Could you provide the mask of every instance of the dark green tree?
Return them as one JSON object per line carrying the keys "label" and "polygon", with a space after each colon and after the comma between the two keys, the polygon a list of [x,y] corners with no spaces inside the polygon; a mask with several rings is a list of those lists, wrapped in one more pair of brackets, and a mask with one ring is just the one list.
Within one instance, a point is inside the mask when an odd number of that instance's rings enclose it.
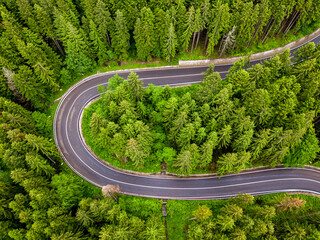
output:
{"label": "dark green tree", "polygon": [[119,60],[124,60],[128,58],[128,52],[130,44],[129,41],[130,36],[128,31],[127,24],[126,20],[123,14],[120,10],[116,10],[116,16],[114,20],[114,30],[111,36],[112,40],[111,42],[114,50],[114,52]]}

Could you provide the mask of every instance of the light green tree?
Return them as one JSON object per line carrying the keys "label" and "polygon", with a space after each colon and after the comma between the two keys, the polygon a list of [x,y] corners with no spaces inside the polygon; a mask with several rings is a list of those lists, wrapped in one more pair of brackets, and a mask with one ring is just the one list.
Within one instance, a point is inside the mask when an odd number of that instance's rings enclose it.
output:
{"label": "light green tree", "polygon": [[134,38],[136,43],[137,53],[137,57],[141,60],[145,61],[150,61],[151,59],[151,54],[153,51],[155,43],[154,24],[154,16],[150,8],[145,7],[141,9],[141,11],[140,18],[138,18],[135,25],[134,34]]}
{"label": "light green tree", "polygon": [[184,31],[181,37],[182,47],[182,48],[184,51],[188,51],[189,45],[190,40],[194,31],[194,22],[195,10],[193,6],[191,6],[188,11],[187,14],[186,21],[184,24]]}
{"label": "light green tree", "polygon": [[208,35],[209,41],[206,51],[207,55],[210,56],[214,53],[214,48],[217,44],[220,38],[221,38],[221,34],[224,34],[227,29],[229,28],[230,16],[228,4],[222,4],[222,2],[221,1],[217,1],[215,6],[214,6],[212,14],[213,18],[209,23],[208,29],[209,33]]}
{"label": "light green tree", "polygon": [[134,165],[139,168],[143,167],[145,160],[145,159],[147,156],[147,155],[141,148],[138,143],[135,139],[129,139],[126,148],[126,155],[132,160]]}
{"label": "light green tree", "polygon": [[163,52],[164,52],[165,59],[170,62],[175,56],[176,53],[177,39],[175,32],[175,29],[173,23],[171,23],[168,29],[167,35],[166,36],[164,48]]}
{"label": "light green tree", "polygon": [[192,172],[193,168],[193,163],[191,153],[189,150],[184,150],[178,155],[175,161],[174,165],[177,169],[177,172],[182,175],[185,176],[187,176]]}
{"label": "light green tree", "polygon": [[124,60],[128,58],[128,52],[130,44],[129,41],[130,37],[128,29],[126,20],[123,14],[120,10],[116,10],[116,16],[114,20],[114,30],[111,36],[112,40],[111,41],[114,52],[118,58],[120,60]]}

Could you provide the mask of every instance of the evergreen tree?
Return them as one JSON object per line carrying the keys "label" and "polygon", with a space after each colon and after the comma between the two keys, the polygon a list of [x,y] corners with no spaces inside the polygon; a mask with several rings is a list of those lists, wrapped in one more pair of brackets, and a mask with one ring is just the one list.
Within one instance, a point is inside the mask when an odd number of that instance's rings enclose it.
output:
{"label": "evergreen tree", "polygon": [[57,39],[57,37],[56,33],[54,29],[54,25],[53,21],[52,14],[53,7],[46,7],[36,4],[34,6],[34,12],[37,23],[39,27],[40,34],[43,34],[52,39],[52,40],[59,51],[63,56],[65,55],[61,45]]}
{"label": "evergreen tree", "polygon": [[234,2],[233,7],[234,11],[233,14],[233,22],[236,27],[237,34],[236,37],[236,44],[238,47],[245,46],[248,41],[250,41],[252,34],[253,36],[254,29],[254,25],[257,23],[258,19],[258,13],[259,9],[253,7],[253,2],[247,2],[240,0]]}
{"label": "evergreen tree", "polygon": [[[172,6],[171,7],[170,12],[171,17],[174,22],[176,31],[177,32],[177,36],[179,36],[179,47],[180,45],[181,47],[184,40],[180,36],[182,36],[185,30],[186,17],[186,13],[187,11],[183,1],[178,1],[176,7]],[[182,47],[181,48],[181,50],[183,50]]]}
{"label": "evergreen tree", "polygon": [[44,154],[47,155],[54,156],[58,156],[57,150],[55,145],[47,139],[43,137],[39,136],[36,136],[32,134],[27,134],[25,137],[28,143],[34,150],[39,151]]}
{"label": "evergreen tree", "polygon": [[88,45],[85,39],[83,32],[81,32],[69,19],[64,16],[65,15],[57,10],[53,13],[55,14],[55,18],[54,23],[58,37],[62,41],[64,45],[69,51],[73,51],[77,53],[81,53],[86,54],[88,53]]}
{"label": "evergreen tree", "polygon": [[200,8],[199,8],[195,11],[194,24],[194,29],[192,44],[191,48],[191,52],[195,49],[198,44],[195,45],[196,34],[197,36],[198,34],[198,38],[196,39],[199,39],[199,36],[202,29],[203,29],[204,23],[202,19],[201,12]]}
{"label": "evergreen tree", "polygon": [[151,59],[151,54],[153,51],[155,43],[154,24],[154,16],[150,8],[143,7],[141,10],[140,18],[137,19],[135,26],[134,32],[137,51],[137,57],[141,60],[145,61],[150,61]]}
{"label": "evergreen tree", "polygon": [[193,168],[193,164],[192,160],[191,153],[189,150],[185,150],[181,152],[177,157],[174,165],[177,169],[178,173],[184,176],[187,176],[192,172]]}
{"label": "evergreen tree", "polygon": [[226,125],[219,133],[219,144],[221,148],[224,147],[226,147],[230,144],[232,136],[232,129],[230,125]]}
{"label": "evergreen tree", "polygon": [[104,42],[105,45],[110,47],[111,45],[111,41],[110,34],[112,26],[113,21],[111,17],[111,15],[107,8],[105,3],[101,0],[98,0],[94,9],[94,16],[93,20],[95,21],[96,26],[98,26],[97,28],[99,35],[100,39]]}
{"label": "evergreen tree", "polygon": [[163,10],[157,7],[154,11],[155,18],[154,19],[154,37],[155,43],[153,53],[154,56],[159,57],[163,56],[165,57],[167,56],[166,47],[166,43],[169,33],[168,33],[170,26],[171,18],[170,20],[170,15],[169,11],[164,12]]}
{"label": "evergreen tree", "polygon": [[222,4],[221,1],[217,1],[216,6],[214,6],[213,13],[212,12],[213,19],[209,24],[209,33],[208,35],[209,41],[206,52],[208,53],[206,54],[210,56],[212,55],[214,51],[214,47],[217,45],[218,41],[221,37],[221,33],[223,34],[229,27],[229,25],[230,17],[228,4]]}
{"label": "evergreen tree", "polygon": [[98,58],[98,63],[100,66],[109,59],[108,53],[107,52],[107,48],[105,44],[100,37],[96,26],[93,20],[90,20],[90,26],[89,24],[90,29],[90,33],[89,36],[94,50]]}
{"label": "evergreen tree", "polygon": [[213,152],[215,146],[213,141],[209,140],[203,144],[201,148],[201,152],[200,167],[203,168],[208,167],[212,160]]}
{"label": "evergreen tree", "polygon": [[256,40],[262,33],[263,29],[266,25],[268,22],[271,15],[271,12],[269,6],[269,0],[264,0],[262,1],[254,7],[257,9],[258,9],[258,22],[255,24],[254,29],[255,27],[254,32],[251,39],[250,40],[247,44],[247,46],[249,46],[251,42]]}
{"label": "evergreen tree", "polygon": [[32,6],[29,1],[30,0],[17,0],[16,2],[18,6],[19,10],[19,13],[21,17],[31,30],[35,31],[36,32],[40,32],[39,25],[38,25],[33,12],[34,12],[34,10]]}
{"label": "evergreen tree", "polygon": [[19,90],[19,91],[26,99],[31,101],[33,105],[37,108],[42,108],[44,105],[44,101],[46,96],[45,91],[42,84],[38,81],[38,79],[34,77],[34,74],[32,70],[27,66],[21,66],[17,74],[14,75],[14,81],[15,85]]}
{"label": "evergreen tree", "polygon": [[147,157],[147,154],[143,152],[143,151],[136,140],[134,139],[129,139],[127,145],[126,151],[126,155],[132,160],[134,165],[139,168],[143,166],[145,161],[145,157]]}
{"label": "evergreen tree", "polygon": [[127,26],[126,20],[123,14],[120,10],[116,10],[116,16],[114,20],[114,31],[111,37],[112,37],[112,46],[114,50],[114,52],[119,60],[123,60],[128,58],[129,42],[130,37]]}
{"label": "evergreen tree", "polygon": [[139,80],[138,77],[139,77],[136,73],[132,72],[129,75],[127,80],[131,89],[132,92],[136,100],[136,101],[141,100],[141,99],[143,95],[143,84],[142,80]]}
{"label": "evergreen tree", "polygon": [[170,62],[175,56],[176,52],[176,49],[177,41],[174,26],[171,22],[169,29],[168,30],[167,37],[165,41],[164,54],[166,60]]}
{"label": "evergreen tree", "polygon": [[190,40],[194,31],[194,20],[195,10],[193,6],[191,6],[188,11],[187,14],[186,22],[184,24],[184,31],[182,36],[181,37],[182,46],[182,50],[187,51],[188,51],[189,45]]}

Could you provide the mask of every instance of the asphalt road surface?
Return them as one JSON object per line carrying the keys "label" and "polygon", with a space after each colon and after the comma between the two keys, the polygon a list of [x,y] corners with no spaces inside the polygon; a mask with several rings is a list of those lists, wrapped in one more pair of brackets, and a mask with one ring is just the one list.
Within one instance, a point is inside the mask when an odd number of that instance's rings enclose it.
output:
{"label": "asphalt road surface", "polygon": [[[62,98],[55,115],[54,126],[55,141],[62,156],[71,169],[86,180],[99,187],[109,184],[119,185],[123,193],[131,195],[160,198],[173,199],[209,199],[228,198],[239,193],[246,193],[257,195],[280,192],[301,191],[320,194],[320,171],[308,169],[294,168],[280,168],[263,170],[252,172],[229,175],[221,177],[181,178],[175,178],[164,176],[154,176],[149,177],[129,174],[113,169],[102,163],[91,154],[82,141],[80,134],[79,120],[82,112],[87,103],[99,96],[97,90],[97,86],[102,85],[106,85],[109,78],[115,74],[114,72],[88,77],[71,88]],[[200,67],[177,67],[158,69],[139,70],[139,69],[134,70],[143,80],[145,85],[151,83],[158,86],[172,85],[180,85],[200,82],[202,79],[202,72],[206,71],[207,67],[202,66]],[[224,77],[231,65],[219,65],[214,68],[218,72]],[[118,71],[117,73],[122,77],[126,78],[130,71]],[[320,35],[311,41],[317,43],[320,41]],[[255,64],[263,60],[262,59],[250,63]]]}

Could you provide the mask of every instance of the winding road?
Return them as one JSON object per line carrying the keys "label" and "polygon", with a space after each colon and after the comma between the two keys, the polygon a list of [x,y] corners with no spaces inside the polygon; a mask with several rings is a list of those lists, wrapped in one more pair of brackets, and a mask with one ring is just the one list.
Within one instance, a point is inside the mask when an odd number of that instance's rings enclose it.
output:
{"label": "winding road", "polygon": [[[93,184],[100,187],[109,184],[119,185],[124,194],[148,197],[171,199],[211,199],[228,198],[239,193],[246,193],[257,195],[280,192],[300,191],[318,194],[320,194],[320,171],[311,169],[293,168],[277,168],[223,176],[219,179],[218,177],[183,178],[176,178],[164,176],[143,176],[130,174],[111,168],[97,159],[90,152],[86,147],[81,138],[79,122],[83,110],[87,103],[99,96],[96,86],[105,85],[110,77],[117,73],[122,77],[126,78],[129,74],[129,70],[122,71],[110,72],[91,76],[83,80],[71,88],[65,93],[60,102],[55,115],[54,126],[54,131],[55,141],[62,157],[74,172]],[[200,67],[173,67],[146,69],[137,69],[133,70],[143,79],[145,85],[151,83],[158,86],[172,85],[182,85],[201,82],[202,78],[202,72],[206,71],[207,67],[202,66]],[[231,65],[219,65],[214,68],[218,72],[224,77]],[[317,43],[320,41],[320,36],[311,40]],[[260,59],[251,62],[252,65],[262,61],[264,59]]]}

